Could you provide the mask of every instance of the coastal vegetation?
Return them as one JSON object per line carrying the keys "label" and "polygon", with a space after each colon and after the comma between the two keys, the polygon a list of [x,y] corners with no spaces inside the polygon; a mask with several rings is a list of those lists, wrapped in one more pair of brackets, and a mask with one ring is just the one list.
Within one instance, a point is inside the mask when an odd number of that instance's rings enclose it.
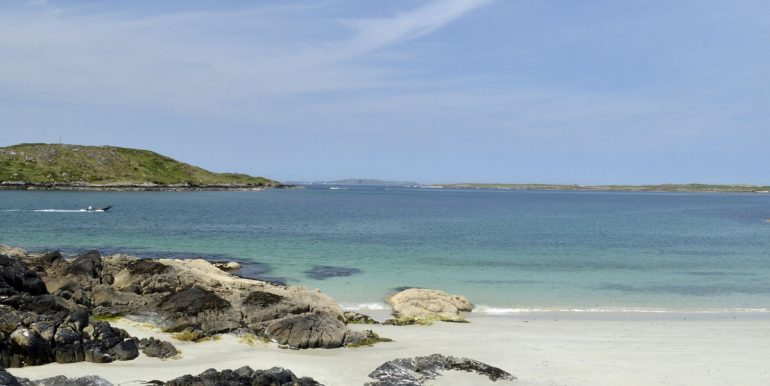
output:
{"label": "coastal vegetation", "polygon": [[21,144],[0,148],[0,186],[11,187],[33,187],[56,188],[79,187],[96,189],[123,186],[127,187],[138,186],[150,187],[203,188],[211,187],[228,188],[271,187],[281,185],[276,181],[265,178],[233,173],[216,173],[146,150],[107,146],[89,146],[58,144]]}

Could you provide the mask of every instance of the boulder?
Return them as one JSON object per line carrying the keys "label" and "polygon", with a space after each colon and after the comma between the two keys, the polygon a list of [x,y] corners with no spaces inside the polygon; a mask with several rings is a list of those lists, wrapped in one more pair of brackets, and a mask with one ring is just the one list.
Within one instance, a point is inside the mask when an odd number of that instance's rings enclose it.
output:
{"label": "boulder", "polygon": [[44,283],[41,279],[22,262],[18,258],[6,255],[0,255],[0,296],[11,296],[22,292],[34,295],[48,294],[48,292]]}
{"label": "boulder", "polygon": [[404,358],[388,361],[370,373],[369,377],[378,380],[365,385],[368,386],[390,386],[394,385],[405,386],[418,386],[427,384],[439,377],[443,371],[452,370],[473,372],[486,377],[493,382],[502,381],[511,381],[517,378],[503,370],[472,359],[433,354],[428,356],[411,358]]}
{"label": "boulder", "polygon": [[346,334],[349,332],[344,323],[333,316],[325,313],[304,313],[306,314],[292,315],[278,320],[268,325],[264,332],[265,336],[275,341],[280,344],[284,344],[296,348],[334,348],[343,346]]}
{"label": "boulder", "polygon": [[393,314],[396,318],[395,324],[407,324],[414,323],[429,324],[435,320],[460,322],[465,320],[459,312],[469,312],[473,309],[473,305],[465,298],[461,296],[448,294],[442,291],[429,289],[410,288],[402,291],[389,298],[388,301],[393,307]]}
{"label": "boulder", "polygon": [[209,369],[196,376],[186,375],[165,382],[165,386],[213,386],[217,385],[240,386],[318,386],[322,385],[311,378],[304,377],[299,378],[289,370],[278,367],[274,367],[267,370],[253,370],[247,366],[234,370],[227,370],[217,371],[214,369]]}
{"label": "boulder", "polygon": [[140,339],[138,342],[139,349],[148,357],[157,357],[163,359],[174,357],[179,353],[173,345],[169,342],[160,340],[151,337]]}
{"label": "boulder", "polygon": [[139,355],[139,351],[137,342],[135,338],[133,339],[127,339],[122,341],[111,348],[110,348],[109,352],[115,359],[123,361],[135,359]]}
{"label": "boulder", "polygon": [[77,276],[82,275],[92,278],[99,278],[103,267],[101,254],[97,250],[92,250],[77,256],[69,263],[65,269],[66,273]]}

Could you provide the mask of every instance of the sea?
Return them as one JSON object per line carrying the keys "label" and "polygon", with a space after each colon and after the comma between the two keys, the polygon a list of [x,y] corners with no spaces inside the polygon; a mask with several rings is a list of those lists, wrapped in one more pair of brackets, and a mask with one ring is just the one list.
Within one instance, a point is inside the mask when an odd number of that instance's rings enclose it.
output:
{"label": "sea", "polygon": [[[374,186],[313,186],[298,189],[218,192],[76,192],[0,191],[0,243],[36,251],[59,250],[71,256],[94,248],[103,254],[124,253],[147,257],[199,258],[242,262],[241,275],[281,283],[317,288],[333,297],[348,310],[385,310],[385,298],[401,289],[411,287],[432,288],[466,296],[477,306],[474,312],[497,315],[534,311],[627,312],[770,312],[770,194],[756,194],[444,189]],[[109,212],[86,212],[79,209],[112,205]]]}

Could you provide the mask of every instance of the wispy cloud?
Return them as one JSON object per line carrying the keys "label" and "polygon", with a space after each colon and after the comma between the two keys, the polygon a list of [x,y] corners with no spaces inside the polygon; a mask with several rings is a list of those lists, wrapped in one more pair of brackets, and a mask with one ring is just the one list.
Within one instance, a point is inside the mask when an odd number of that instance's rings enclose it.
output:
{"label": "wispy cloud", "polygon": [[323,24],[318,23],[298,39],[291,30],[313,18],[313,7],[305,5],[253,7],[239,10],[182,12],[157,15],[134,15],[93,11],[78,13],[78,9],[31,10],[0,15],[0,53],[4,58],[0,63],[0,88],[10,92],[86,103],[148,106],[186,111],[232,114],[233,110],[254,111],[265,98],[283,98],[292,95],[366,88],[388,84],[387,71],[341,63],[436,30],[483,4],[487,0],[451,0],[430,2],[414,9],[379,19],[355,19],[344,21],[348,34],[330,39],[328,31],[340,28],[339,20],[329,19]]}
{"label": "wispy cloud", "polygon": [[393,17],[374,19],[365,19],[349,21],[348,25],[356,32],[356,36],[345,45],[349,54],[359,54],[375,50],[402,41],[416,38],[440,28],[467,13],[481,6],[490,2],[490,0],[441,0],[428,3],[421,7],[397,15]]}

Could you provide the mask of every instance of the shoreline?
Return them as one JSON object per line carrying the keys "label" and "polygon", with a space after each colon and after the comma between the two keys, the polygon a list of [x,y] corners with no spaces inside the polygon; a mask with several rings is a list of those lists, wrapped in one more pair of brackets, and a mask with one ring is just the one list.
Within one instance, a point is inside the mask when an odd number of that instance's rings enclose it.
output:
{"label": "shoreline", "polygon": [[[232,335],[222,335],[217,340],[195,343],[178,341],[144,324],[124,319],[112,323],[137,337],[154,336],[172,341],[181,351],[181,358],[164,360],[142,357],[132,361],[95,364],[86,362],[8,369],[13,375],[35,379],[51,374],[61,374],[71,377],[97,374],[116,384],[139,385],[141,381],[170,379],[185,374],[197,374],[207,369],[235,369],[245,365],[255,368],[286,367],[299,376],[309,376],[326,385],[362,384],[373,381],[367,374],[388,360],[438,353],[471,358],[502,368],[520,379],[514,382],[492,382],[482,377],[454,373],[446,375],[453,385],[618,385],[639,385],[662,384],[684,385],[763,384],[770,378],[763,359],[770,355],[770,324],[739,315],[734,319],[713,319],[631,318],[626,315],[603,315],[603,319],[565,318],[563,314],[539,314],[514,317],[486,316],[469,316],[470,323],[435,323],[429,326],[354,325],[356,329],[370,329],[395,341],[357,348],[289,350],[280,348],[274,343],[248,343]],[[442,384],[442,378],[438,378],[435,384]]]}

